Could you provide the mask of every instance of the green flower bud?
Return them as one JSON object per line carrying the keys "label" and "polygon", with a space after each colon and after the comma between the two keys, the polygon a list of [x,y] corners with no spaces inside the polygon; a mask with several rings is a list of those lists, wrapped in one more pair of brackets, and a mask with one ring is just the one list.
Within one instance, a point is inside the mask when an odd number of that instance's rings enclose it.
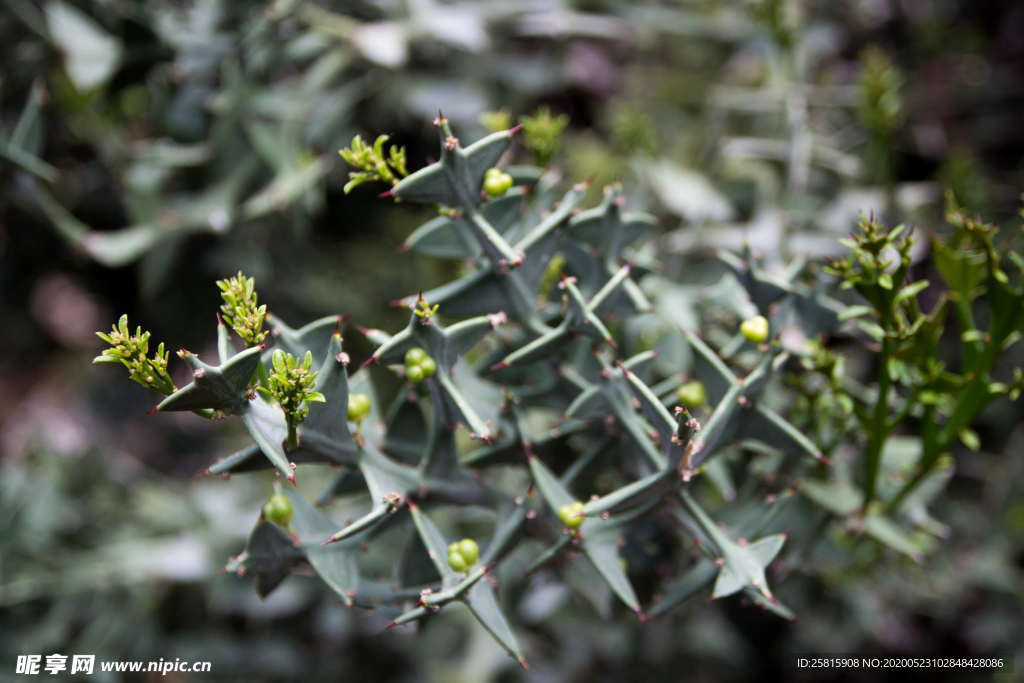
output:
{"label": "green flower bud", "polygon": [[407,351],[404,358],[405,365],[408,367],[418,365],[429,356],[423,348],[415,347]]}
{"label": "green flower bud", "polygon": [[758,315],[743,322],[740,326],[740,332],[746,339],[754,343],[759,344],[767,340],[769,335],[769,324],[767,319],[763,316]]}
{"label": "green flower bud", "polygon": [[483,189],[486,194],[492,197],[496,197],[504,195],[513,185],[513,180],[510,175],[496,168],[491,168],[485,174],[483,185]]}
{"label": "green flower bud", "polygon": [[469,566],[463,556],[458,551],[451,551],[448,555],[448,562],[450,567],[457,572],[465,572]]}
{"label": "green flower bud", "polygon": [[459,555],[460,554],[466,562],[468,566],[474,565],[477,561],[479,557],[479,549],[477,544],[473,539],[465,538],[457,543]]}
{"label": "green flower bud", "polygon": [[262,508],[262,513],[264,518],[269,521],[285,527],[289,525],[293,516],[293,509],[291,504],[287,497],[280,493],[275,493],[266,501]]}
{"label": "green flower bud", "polygon": [[567,528],[575,529],[581,526],[584,520],[583,513],[584,504],[578,500],[561,506],[558,511],[558,517]]}
{"label": "green flower bud", "polygon": [[406,367],[406,376],[408,380],[414,383],[421,383],[425,378],[424,371],[420,365],[415,365]]}
{"label": "green flower bud", "polygon": [[676,391],[676,397],[680,403],[689,408],[696,408],[702,406],[706,403],[706,393],[704,385],[700,381],[695,380],[685,383],[679,386]]}
{"label": "green flower bud", "polygon": [[365,394],[355,393],[349,395],[348,400],[347,412],[348,420],[355,422],[361,422],[369,413],[371,409],[370,398]]}

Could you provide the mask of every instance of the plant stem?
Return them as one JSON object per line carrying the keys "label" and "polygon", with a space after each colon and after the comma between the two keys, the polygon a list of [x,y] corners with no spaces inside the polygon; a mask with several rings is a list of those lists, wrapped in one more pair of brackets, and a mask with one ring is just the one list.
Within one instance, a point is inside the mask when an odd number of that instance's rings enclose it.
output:
{"label": "plant stem", "polygon": [[887,512],[893,513],[897,511],[904,500],[925,478],[943,451],[938,448],[937,435],[936,414],[937,410],[935,405],[927,405],[922,418],[922,450],[918,466],[918,470],[912,478],[904,484],[894,497],[887,503],[886,508]]}
{"label": "plant stem", "polygon": [[866,471],[865,494],[862,509],[866,512],[868,507],[875,497],[878,477],[881,467],[882,451],[890,430],[888,419],[888,401],[891,383],[889,375],[888,364],[892,351],[892,342],[887,335],[883,340],[880,359],[881,369],[878,392],[868,427],[869,440],[866,452]]}
{"label": "plant stem", "polygon": [[290,419],[287,420],[287,430],[288,428],[286,450],[291,451],[298,447],[298,436],[296,423]]}

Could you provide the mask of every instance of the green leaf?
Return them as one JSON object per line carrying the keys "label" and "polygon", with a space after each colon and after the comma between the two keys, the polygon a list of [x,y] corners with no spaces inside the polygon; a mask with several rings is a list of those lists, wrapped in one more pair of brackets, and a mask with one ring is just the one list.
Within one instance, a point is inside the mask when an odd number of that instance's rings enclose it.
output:
{"label": "green leaf", "polygon": [[[406,239],[404,246],[420,253],[441,258],[460,259],[478,258],[482,254],[482,250],[472,234],[472,229],[465,219],[460,216],[452,218],[445,216],[438,216],[417,229]],[[523,191],[510,190],[506,195],[487,202],[480,208],[484,216],[502,235],[506,235],[514,225],[522,210],[524,195]]]}
{"label": "green leaf", "polygon": [[78,9],[59,1],[52,1],[45,7],[48,30],[64,60],[65,69],[78,92],[86,92],[103,84],[113,75],[121,59],[122,45],[93,20]]}
{"label": "green leaf", "polygon": [[521,651],[514,634],[498,605],[492,588],[486,580],[482,580],[474,584],[464,598],[466,604],[479,622],[503,648],[511,654],[522,666],[526,667],[526,660]]}
{"label": "green leaf", "polygon": [[193,368],[194,381],[167,397],[157,407],[157,411],[188,411],[204,409],[220,410],[228,414],[243,414],[248,410],[249,398],[249,383],[260,360],[263,347],[252,347],[234,356],[227,362],[218,367],[209,365],[201,361],[195,354],[185,351],[179,353]]}
{"label": "green leaf", "polygon": [[447,561],[447,552],[448,542],[439,530],[430,519],[417,505],[410,503],[408,507],[416,527],[427,553],[441,577],[447,582],[459,576],[449,565]]}
{"label": "green leaf", "polygon": [[294,544],[286,532],[275,524],[268,522],[262,522],[255,527],[249,539],[247,547],[247,555],[244,565],[246,571],[255,575],[257,593],[264,599],[291,573],[293,567],[301,561],[303,554]]}
{"label": "green leaf", "polygon": [[980,291],[980,287],[987,275],[984,254],[957,250],[949,246],[941,240],[933,240],[932,246],[935,265],[951,290],[957,292],[968,300],[975,298]]}
{"label": "green leaf", "polygon": [[662,597],[649,611],[649,615],[653,617],[663,614],[682,604],[698,593],[715,579],[718,569],[710,559],[701,559],[691,566],[680,576],[672,581],[665,587]]}
{"label": "green leaf", "polygon": [[323,539],[330,535],[338,525],[310,505],[295,489],[285,489],[284,494],[290,501],[294,510],[293,526],[299,539],[300,544],[314,570],[339,596],[346,605],[352,606],[354,596],[359,586],[359,577],[356,561],[361,539],[355,537],[344,543],[338,543],[327,546],[322,545]]}

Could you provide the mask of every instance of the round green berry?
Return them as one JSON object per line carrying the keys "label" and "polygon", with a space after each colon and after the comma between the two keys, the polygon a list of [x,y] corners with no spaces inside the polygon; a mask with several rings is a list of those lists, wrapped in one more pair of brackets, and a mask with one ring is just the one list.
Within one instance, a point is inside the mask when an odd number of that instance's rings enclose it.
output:
{"label": "round green berry", "polygon": [[408,350],[405,355],[404,360],[406,367],[418,365],[425,359],[429,357],[425,350],[419,347],[415,347]]}
{"label": "round green berry", "polygon": [[463,556],[458,551],[450,551],[448,555],[448,562],[450,567],[457,572],[465,572],[469,566]]}
{"label": "round green berry", "polygon": [[265,519],[287,528],[293,516],[293,509],[291,504],[287,497],[280,493],[275,493],[266,501],[262,508],[262,513]]}
{"label": "round green berry", "polygon": [[425,379],[431,377],[435,374],[437,368],[436,363],[432,358],[428,356],[419,363],[419,367],[422,371]]}
{"label": "round green berry", "polygon": [[743,322],[740,326],[740,332],[746,339],[754,343],[759,344],[767,340],[769,333],[769,324],[767,319],[763,316],[758,315]]}
{"label": "round green berry", "polygon": [[371,405],[369,397],[365,394],[357,393],[349,394],[348,401],[347,412],[348,420],[355,422],[360,422],[368,415],[371,409]]}
{"label": "round green berry", "polygon": [[706,401],[706,393],[704,385],[700,381],[694,380],[685,383],[679,386],[676,391],[676,397],[680,403],[689,408],[696,408],[704,405]]}
{"label": "round green berry", "polygon": [[496,197],[504,195],[513,185],[513,180],[510,175],[496,168],[491,168],[485,174],[483,185],[483,189],[486,194],[492,197]]}
{"label": "round green berry", "polygon": [[558,511],[558,517],[567,528],[575,529],[581,526],[584,520],[583,513],[584,504],[578,500],[574,502],[562,505]]}
{"label": "round green berry", "polygon": [[421,383],[425,378],[424,371],[420,365],[412,365],[406,367],[406,376],[408,380],[414,383]]}
{"label": "round green berry", "polygon": [[479,549],[477,544],[473,539],[465,538],[457,543],[458,552],[469,566],[475,565],[479,557]]}

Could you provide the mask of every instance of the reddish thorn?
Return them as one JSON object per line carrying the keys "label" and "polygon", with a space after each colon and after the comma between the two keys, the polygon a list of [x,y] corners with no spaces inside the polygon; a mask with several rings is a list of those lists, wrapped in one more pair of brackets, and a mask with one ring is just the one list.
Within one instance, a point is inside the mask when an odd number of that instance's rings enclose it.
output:
{"label": "reddish thorn", "polygon": [[640,622],[643,623],[649,619],[648,615],[640,608],[638,607],[633,610],[637,617]]}
{"label": "reddish thorn", "polygon": [[266,349],[266,345],[265,343],[261,343],[255,348],[257,348],[261,351],[265,350]]}
{"label": "reddish thorn", "polygon": [[505,360],[499,362],[494,364],[489,369],[493,371],[503,369],[509,367],[510,363]]}
{"label": "reddish thorn", "polygon": [[393,621],[387,625],[385,626],[385,630],[389,630],[399,625],[397,622]]}
{"label": "reddish thorn", "polygon": [[374,354],[360,365],[360,368],[364,368],[371,365],[375,364],[377,362],[377,358]]}
{"label": "reddish thorn", "polygon": [[376,196],[378,197],[376,198],[388,198],[394,196],[394,194],[393,190],[389,190],[382,192]]}
{"label": "reddish thorn", "polygon": [[519,657],[517,661],[518,661],[521,666],[524,670],[529,670],[529,666],[527,660],[523,657]]}
{"label": "reddish thorn", "polygon": [[361,326],[357,326],[356,328],[358,332],[364,335],[365,336],[367,335],[372,331],[368,328],[366,328]]}
{"label": "reddish thorn", "polygon": [[291,484],[297,488],[297,484],[296,477],[294,473],[291,473],[287,478],[287,479]]}
{"label": "reddish thorn", "polygon": [[321,546],[326,546],[335,542],[337,540],[332,537],[320,543]]}
{"label": "reddish thorn", "polygon": [[517,124],[511,128],[507,131],[510,136],[514,135],[520,131],[523,127],[523,125],[521,124]]}
{"label": "reddish thorn", "polygon": [[614,349],[617,348],[617,344],[615,340],[611,337],[607,337],[604,341]]}
{"label": "reddish thorn", "polygon": [[223,327],[224,325],[223,321],[219,312],[215,313],[215,314],[218,326],[219,327]]}
{"label": "reddish thorn", "polygon": [[403,253],[407,251],[412,247],[408,242],[403,242],[395,248],[396,253]]}
{"label": "reddish thorn", "polygon": [[407,307],[403,299],[394,299],[389,301],[388,305],[395,308],[402,308]]}
{"label": "reddish thorn", "polygon": [[157,413],[159,409],[158,405],[154,407],[148,411],[147,410],[147,415],[151,415]]}
{"label": "reddish thorn", "polygon": [[407,505],[411,511],[415,511],[418,510],[418,507],[413,501],[409,500],[408,502],[407,500]]}

